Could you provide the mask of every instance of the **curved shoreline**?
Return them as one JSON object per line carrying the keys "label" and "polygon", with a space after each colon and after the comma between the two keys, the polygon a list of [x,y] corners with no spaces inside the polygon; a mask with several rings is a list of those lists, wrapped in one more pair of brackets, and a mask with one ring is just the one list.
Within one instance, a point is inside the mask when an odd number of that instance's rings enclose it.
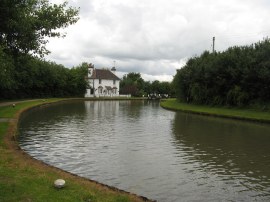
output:
{"label": "curved shoreline", "polygon": [[80,185],[87,188],[95,187],[98,191],[103,192],[103,191],[110,194],[120,195],[127,196],[130,201],[155,201],[142,196],[119,189],[115,187],[100,183],[96,181],[86,178],[77,175],[55,167],[44,162],[36,159],[31,156],[19,147],[17,140],[17,132],[18,124],[23,115],[30,110],[55,103],[78,100],[91,100],[89,99],[82,99],[64,99],[56,101],[40,103],[29,107],[26,107],[16,112],[15,116],[14,116],[8,120],[8,128],[4,135],[3,139],[4,143],[9,151],[18,158],[23,161],[30,165],[32,168],[42,172],[52,172],[69,181]]}
{"label": "curved shoreline", "polygon": [[[160,104],[161,107],[168,110],[186,112],[184,113],[189,113],[207,116],[217,117],[233,119],[239,120],[256,122],[263,123],[270,123],[270,112],[251,111],[247,109],[243,110],[239,109],[229,109],[213,107],[203,106],[191,104],[177,102],[176,99],[170,99],[168,100],[163,100]],[[243,112],[247,112],[246,114],[248,114],[248,112],[252,113],[251,115],[242,116]],[[263,115],[261,114],[266,115],[268,116],[263,116],[266,118],[259,117],[259,115]],[[215,109],[218,111],[214,112],[214,110]],[[254,114],[258,114],[258,116],[254,115]]]}

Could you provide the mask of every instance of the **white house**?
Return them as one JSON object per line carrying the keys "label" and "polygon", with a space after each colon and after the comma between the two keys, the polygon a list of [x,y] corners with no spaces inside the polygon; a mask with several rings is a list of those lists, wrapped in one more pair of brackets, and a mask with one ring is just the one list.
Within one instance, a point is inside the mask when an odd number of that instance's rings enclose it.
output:
{"label": "white house", "polygon": [[88,70],[88,74],[87,79],[89,83],[89,87],[90,87],[87,91],[85,95],[85,97],[108,97],[119,96],[119,89],[120,80],[115,74],[116,70],[114,66],[111,70],[107,69],[98,69],[94,68],[94,65],[90,64],[89,63]]}

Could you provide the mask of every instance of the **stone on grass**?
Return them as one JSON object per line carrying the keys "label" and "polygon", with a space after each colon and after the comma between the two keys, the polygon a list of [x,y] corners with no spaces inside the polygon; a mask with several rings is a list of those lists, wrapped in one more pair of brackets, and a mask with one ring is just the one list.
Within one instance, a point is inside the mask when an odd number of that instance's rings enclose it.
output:
{"label": "stone on grass", "polygon": [[54,185],[56,188],[60,188],[59,189],[64,187],[65,185],[65,180],[61,179],[58,179],[54,181]]}

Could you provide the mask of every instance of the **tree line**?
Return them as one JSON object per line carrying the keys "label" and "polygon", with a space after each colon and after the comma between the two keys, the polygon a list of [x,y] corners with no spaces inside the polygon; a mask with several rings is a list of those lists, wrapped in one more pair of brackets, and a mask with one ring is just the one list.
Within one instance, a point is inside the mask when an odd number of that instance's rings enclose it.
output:
{"label": "tree line", "polygon": [[83,63],[76,67],[70,69],[66,68],[62,65],[57,64],[53,62],[49,62],[29,55],[25,55],[18,57],[17,56],[15,61],[12,56],[5,54],[0,46],[0,63],[1,67],[0,76],[0,99],[12,99],[33,98],[56,97],[78,97],[84,96],[85,91],[87,84],[85,79],[84,79],[87,74],[87,64]]}
{"label": "tree line", "polygon": [[152,82],[148,81],[144,81],[144,79],[142,78],[140,73],[131,72],[123,76],[123,77],[120,82],[120,94],[131,94],[132,96],[139,97],[146,96],[150,94],[167,94],[171,96],[174,95],[174,91],[170,82],[161,82],[157,80],[156,80]]}
{"label": "tree line", "polygon": [[67,2],[58,5],[52,4],[47,0],[1,0],[0,9],[0,99],[30,98],[47,97],[82,96],[84,95],[87,84],[84,78],[87,73],[87,64],[83,63],[77,67],[70,69],[52,62],[45,61],[42,57],[50,52],[46,49],[47,37],[61,37],[63,36],[59,30],[77,22],[78,18],[78,9],[67,6]]}
{"label": "tree line", "polygon": [[[59,30],[75,23],[78,21],[78,9],[67,6],[67,2],[58,5],[52,4],[47,0],[2,0],[0,6],[0,99],[16,99],[25,98],[79,96],[84,96],[87,86],[87,82],[85,78],[87,74],[87,64],[85,63],[71,69],[66,68],[62,65],[57,64],[53,62],[46,61],[42,58],[50,52],[46,49],[47,39],[51,37],[64,37]],[[139,73],[130,73],[124,76],[121,82],[121,94],[130,94],[133,96],[140,96],[152,93],[163,94],[172,94],[171,83],[158,81],[150,82],[144,81]]]}
{"label": "tree line", "polygon": [[238,46],[232,47],[222,52],[209,53],[207,50],[199,56],[190,58],[184,67],[178,70],[173,80],[173,84],[175,88],[177,98],[182,101],[195,103],[199,104],[214,105],[242,106],[255,104],[264,105],[270,101],[270,39],[263,39],[265,40],[246,46]]}

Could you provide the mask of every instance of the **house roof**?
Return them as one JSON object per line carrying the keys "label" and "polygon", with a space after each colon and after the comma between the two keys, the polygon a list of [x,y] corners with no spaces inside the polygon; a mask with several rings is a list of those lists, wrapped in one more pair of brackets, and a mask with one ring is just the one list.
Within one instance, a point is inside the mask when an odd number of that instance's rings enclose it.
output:
{"label": "house roof", "polygon": [[103,69],[94,69],[92,76],[89,78],[94,79],[99,79],[114,80],[121,80],[118,77],[109,70]]}

